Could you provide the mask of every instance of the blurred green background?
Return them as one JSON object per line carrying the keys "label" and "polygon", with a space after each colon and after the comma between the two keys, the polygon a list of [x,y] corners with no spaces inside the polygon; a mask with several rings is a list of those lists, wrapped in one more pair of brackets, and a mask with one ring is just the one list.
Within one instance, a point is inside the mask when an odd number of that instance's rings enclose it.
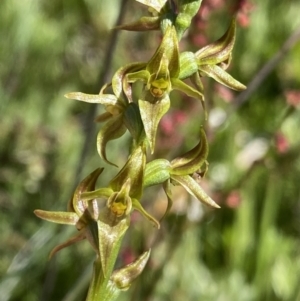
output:
{"label": "blurred green background", "polygon": [[[141,277],[117,300],[188,301],[296,301],[300,300],[300,78],[300,4],[299,0],[273,1],[204,0],[201,9],[181,44],[182,50],[196,50],[220,37],[226,30],[232,15],[237,12],[238,24],[237,40],[229,73],[252,89],[240,95],[204,78],[205,90],[210,116],[206,129],[210,143],[209,170],[201,184],[223,209],[213,211],[203,207],[178,187],[174,187],[175,202],[170,214],[162,223],[162,227],[158,232],[136,212],[132,216],[132,225],[124,240],[119,265],[127,263],[148,248],[152,248],[151,259]],[[104,186],[118,170],[104,164],[97,154],[95,142],[99,124],[94,124],[92,119],[103,109],[66,99],[63,94],[73,91],[99,93],[102,70],[107,71],[107,81],[118,68],[130,62],[149,59],[159,42],[159,33],[140,33],[120,32],[114,52],[112,66],[108,69],[106,55],[111,27],[115,24],[121,5],[121,1],[87,0],[60,1],[2,0],[0,6],[0,281],[0,300],[5,301],[61,300],[66,301],[84,300],[95,255],[86,241],[60,251],[50,262],[47,257],[51,249],[76,231],[73,227],[54,225],[35,218],[33,209],[64,210],[78,180],[99,166],[107,167],[98,185]],[[162,121],[156,149],[156,156],[171,158],[187,150],[197,143],[200,125],[203,121],[201,105],[196,100],[174,93],[173,107]],[[162,217],[167,200],[160,190],[155,188],[146,190],[143,201],[146,208],[158,218]],[[108,145],[110,159],[122,166],[128,154],[129,135]],[[122,9],[124,20],[131,20],[146,13],[146,8],[132,0],[126,0]]]}

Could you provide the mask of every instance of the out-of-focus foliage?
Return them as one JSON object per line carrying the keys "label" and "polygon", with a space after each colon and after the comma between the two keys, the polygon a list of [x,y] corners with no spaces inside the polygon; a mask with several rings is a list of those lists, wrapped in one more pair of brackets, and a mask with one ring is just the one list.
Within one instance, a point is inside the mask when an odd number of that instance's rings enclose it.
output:
{"label": "out-of-focus foliage", "polygon": [[[133,226],[126,235],[121,262],[129,262],[148,247],[152,247],[151,259],[142,276],[119,300],[179,301],[184,300],[292,301],[300,300],[300,137],[299,133],[300,71],[299,57],[300,47],[299,41],[286,53],[268,76],[237,110],[234,105],[235,93],[208,79],[204,82],[210,117],[207,129],[210,147],[208,174],[201,182],[222,208],[211,212],[202,207],[178,187],[173,193],[177,198],[169,216],[163,221],[161,230],[155,230],[136,213]],[[62,98],[69,91],[99,92],[98,75],[107,63],[103,59],[108,36],[119,10],[120,1],[64,1],[2,0],[0,12],[0,200],[0,297],[4,301],[66,300],[82,300],[86,292],[94,254],[85,242],[63,250],[47,263],[47,256],[53,247],[65,240],[74,229],[63,230],[37,219],[33,214],[34,209],[64,210],[73,189],[86,133],[88,105]],[[237,36],[230,73],[246,85],[256,78],[259,71],[282,47],[287,38],[300,26],[298,0],[276,1],[215,1],[204,0],[200,11],[189,32],[183,39],[183,48],[196,50],[220,37],[228,26],[232,12],[239,6]],[[192,142],[199,133],[200,103],[174,92],[174,102],[178,104],[162,120],[156,145],[158,154],[172,147],[171,157],[193,147]],[[122,32],[115,53],[111,74],[124,64],[151,58],[159,37],[157,33],[151,34]],[[166,199],[163,193],[149,188],[144,196],[144,205],[159,219],[166,208]],[[93,136],[84,169],[89,172],[99,166],[107,166],[98,156]],[[119,142],[110,142],[108,149],[115,162],[124,162],[127,154],[121,151],[128,142],[126,137]],[[130,21],[142,15],[141,6],[133,1],[128,1],[125,18]]]}

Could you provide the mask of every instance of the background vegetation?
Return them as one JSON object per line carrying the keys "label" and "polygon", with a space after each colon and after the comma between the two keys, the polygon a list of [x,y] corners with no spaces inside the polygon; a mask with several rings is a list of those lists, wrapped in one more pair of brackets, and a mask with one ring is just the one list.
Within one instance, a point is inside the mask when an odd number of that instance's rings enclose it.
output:
{"label": "background vegetation", "polygon": [[[300,113],[300,42],[300,2],[296,0],[281,1],[265,0],[239,1],[203,0],[202,8],[181,45],[183,49],[195,50],[221,36],[225,31],[234,12],[238,13],[238,33],[230,74],[249,87],[245,93],[235,94],[210,80],[204,81],[210,116],[207,129],[210,142],[209,170],[202,184],[223,209],[211,211],[193,200],[180,188],[173,194],[178,196],[171,213],[162,224],[162,229],[157,231],[137,214],[133,215],[133,226],[126,237],[120,262],[128,262],[147,248],[152,247],[151,259],[142,276],[119,300],[180,301],[184,300],[225,301],[300,301]],[[98,166],[108,166],[99,159],[95,145],[95,135],[99,125],[92,123],[98,108],[63,98],[64,94],[71,91],[80,91],[92,94],[99,92],[101,75],[107,67],[106,52],[110,31],[119,13],[121,1],[82,0],[64,1],[2,0],[0,12],[0,225],[0,295],[2,301],[62,300],[67,301],[83,300],[91,273],[91,264],[95,256],[88,243],[83,242],[63,250],[48,262],[47,257],[51,249],[66,238],[74,229],[50,224],[36,218],[33,214],[34,209],[63,210],[78,180]],[[175,107],[162,119],[156,153],[165,154],[170,147],[173,154],[191,148],[202,114],[201,106],[196,100],[174,93]],[[123,64],[148,58],[153,54],[159,38],[159,33],[148,34],[121,32],[113,56],[113,65],[108,71],[109,76]],[[158,218],[163,214],[167,202],[161,191],[149,189],[144,196],[144,205]],[[124,162],[127,154],[122,151],[129,141],[127,136],[119,142],[111,142],[109,148],[114,162]],[[144,8],[133,0],[124,1],[123,13],[126,21],[143,14]],[[105,170],[107,176],[116,172],[110,167]]]}

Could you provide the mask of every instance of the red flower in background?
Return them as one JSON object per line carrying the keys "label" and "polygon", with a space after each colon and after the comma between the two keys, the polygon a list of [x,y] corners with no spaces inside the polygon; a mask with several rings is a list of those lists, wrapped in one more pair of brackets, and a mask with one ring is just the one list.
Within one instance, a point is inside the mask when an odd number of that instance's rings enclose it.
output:
{"label": "red flower in background", "polygon": [[287,90],[285,93],[286,101],[288,104],[295,107],[299,105],[300,103],[300,90]]}
{"label": "red flower in background", "polygon": [[286,153],[289,149],[290,146],[288,141],[286,137],[283,133],[279,132],[278,131],[275,135],[275,146],[278,153],[282,154]]}

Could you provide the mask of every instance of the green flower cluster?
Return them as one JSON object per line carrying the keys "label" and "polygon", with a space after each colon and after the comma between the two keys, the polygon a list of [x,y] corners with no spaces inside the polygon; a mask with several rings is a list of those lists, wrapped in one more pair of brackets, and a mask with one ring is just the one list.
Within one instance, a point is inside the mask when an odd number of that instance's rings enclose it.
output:
{"label": "green flower cluster", "polygon": [[[146,62],[135,62],[124,66],[117,70],[110,83],[106,84],[96,96],[79,92],[74,92],[64,95],[68,98],[91,103],[97,103],[105,106],[106,112],[97,117],[97,121],[105,123],[98,133],[97,140],[97,149],[101,158],[108,163],[114,165],[107,157],[106,150],[108,141],[119,138],[128,130],[133,142],[127,162],[106,187],[96,189],[95,184],[103,168],[96,169],[79,184],[68,206],[68,212],[51,212],[40,210],[34,211],[38,217],[52,222],[77,226],[78,234],[56,248],[51,252],[50,257],[61,249],[84,239],[88,240],[97,254],[97,258],[94,265],[94,273],[88,295],[87,300],[112,300],[117,291],[128,288],[133,280],[141,273],[149,257],[150,251],[144,253],[134,262],[119,270],[113,271],[122,239],[130,223],[130,214],[135,208],[159,229],[160,223],[145,210],[140,202],[144,188],[154,185],[162,185],[168,200],[167,213],[172,205],[171,185],[180,185],[201,202],[215,208],[220,208],[204,191],[193,176],[207,170],[208,144],[204,130],[200,126],[200,141],[193,149],[171,161],[162,158],[147,162],[146,152],[149,147],[152,154],[155,150],[155,142],[158,124],[171,105],[170,93],[174,90],[179,90],[189,96],[201,100],[206,118],[205,105],[201,77],[208,76],[222,84],[236,90],[242,90],[246,87],[233,78],[225,71],[230,62],[235,39],[235,20],[233,20],[225,34],[218,40],[194,53],[190,52],[180,53],[178,44],[184,32],[190,25],[192,19],[199,9],[201,1],[178,0],[176,5],[173,1],[159,0],[136,0],[148,7],[149,14],[134,22],[117,27],[116,29],[139,31],[161,30],[163,37],[153,56]],[[133,93],[134,85],[138,80],[143,83],[143,92],[136,98]],[[185,79],[190,79],[191,86],[186,83]],[[99,206],[99,202],[105,202],[106,206]],[[106,93],[109,87],[112,93]]]}

